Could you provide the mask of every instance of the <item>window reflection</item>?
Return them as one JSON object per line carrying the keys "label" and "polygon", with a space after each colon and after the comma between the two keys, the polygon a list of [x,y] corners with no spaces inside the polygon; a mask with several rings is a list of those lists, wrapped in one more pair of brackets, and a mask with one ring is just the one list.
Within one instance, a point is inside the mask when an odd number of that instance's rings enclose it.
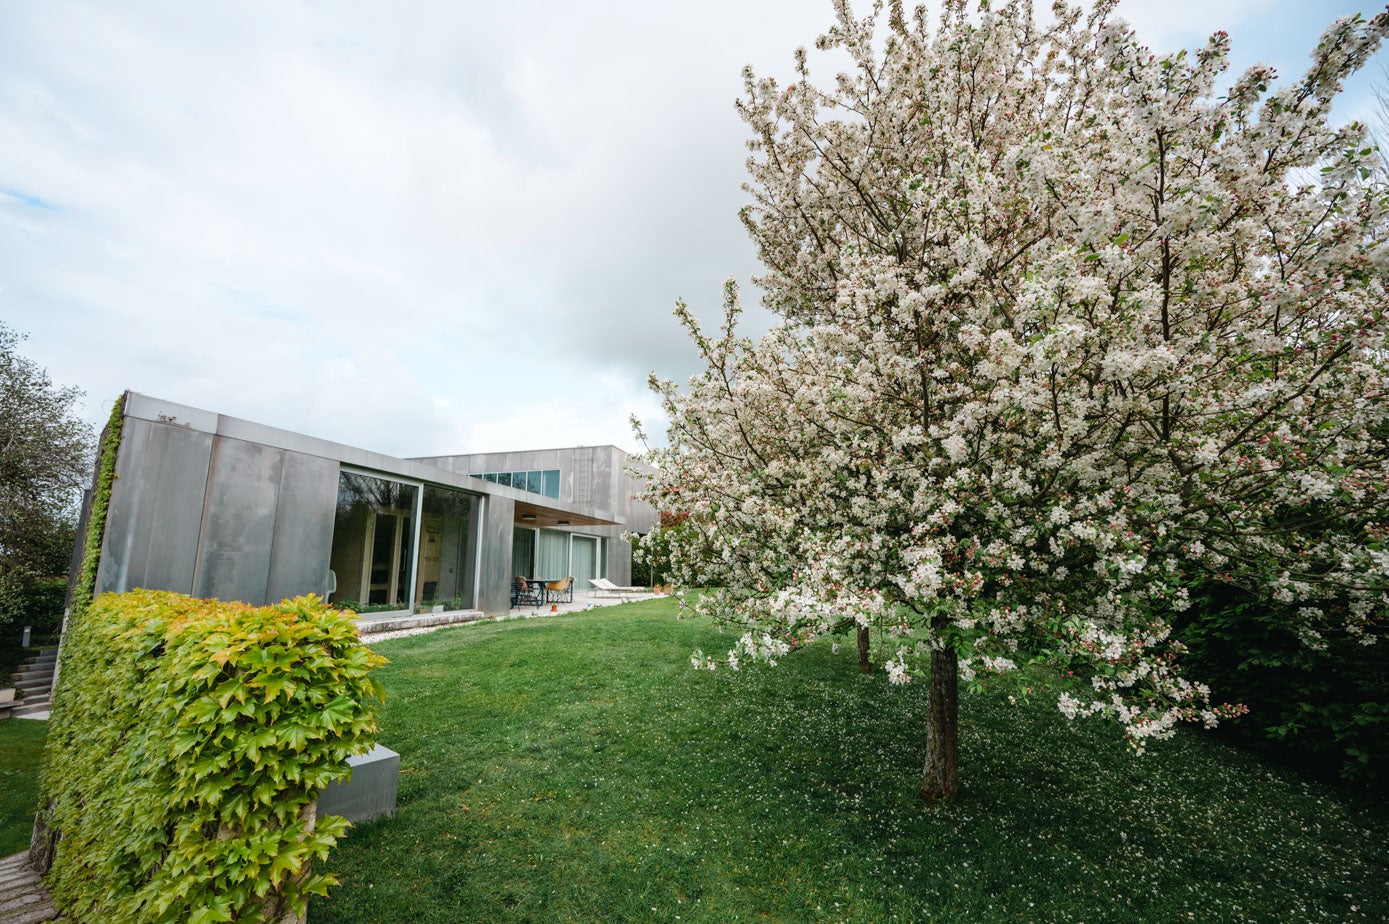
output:
{"label": "window reflection", "polygon": [[413,560],[414,515],[417,487],[352,472],[340,472],[330,567],[335,574],[336,588],[329,601],[340,606],[355,604],[355,608],[398,609],[410,606],[409,577]]}
{"label": "window reflection", "polygon": [[462,609],[474,607],[474,567],[476,554],[474,518],[476,505],[472,496],[463,492],[427,484],[424,489],[421,525],[419,566],[417,570],[417,600],[422,605],[444,605],[449,608]]}
{"label": "window reflection", "polygon": [[555,499],[560,498],[560,469],[519,471],[517,472],[487,473],[473,473],[472,477],[507,486],[516,488]]}

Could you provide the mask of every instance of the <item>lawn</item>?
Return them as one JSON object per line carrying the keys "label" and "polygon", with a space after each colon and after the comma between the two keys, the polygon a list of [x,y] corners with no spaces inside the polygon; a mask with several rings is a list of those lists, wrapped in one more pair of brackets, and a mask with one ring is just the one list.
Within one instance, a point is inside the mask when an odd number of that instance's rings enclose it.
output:
{"label": "lawn", "polygon": [[38,798],[38,777],[47,722],[33,720],[10,719],[0,722],[0,858],[28,849]]}
{"label": "lawn", "polygon": [[[471,921],[1389,921],[1387,811],[1367,798],[1317,784],[1191,730],[1135,759],[1108,725],[1064,720],[1047,696],[1010,703],[1008,686],[962,697],[961,797],[947,807],[923,808],[914,801],[924,742],[925,684],[893,688],[882,674],[858,675],[852,650],[820,642],[776,667],[714,672],[692,671],[688,656],[697,647],[712,655],[732,643],[704,620],[675,619],[673,601],[652,601],[562,617],[477,625],[375,644],[393,662],[380,673],[388,691],[381,739],[402,754],[398,813],[355,829],[329,858],[342,883],[310,907],[313,924],[418,924]],[[27,845],[45,722],[0,721],[0,856]]]}
{"label": "lawn", "polygon": [[393,661],[380,675],[388,691],[381,740],[402,754],[398,814],[355,829],[329,860],[343,882],[310,908],[314,924],[375,924],[477,921],[1215,921],[1380,921],[1389,919],[1385,811],[1364,798],[1310,782],[1193,731],[1134,759],[1111,726],[1065,720],[1047,697],[1011,704],[1008,687],[962,697],[961,798],[946,808],[923,808],[914,803],[923,750],[925,684],[892,688],[881,673],[858,675],[851,650],[819,643],[772,668],[696,673],[688,658],[697,647],[712,655],[732,643],[704,620],[677,620],[672,601],[654,601],[570,616],[465,627],[374,645]]}

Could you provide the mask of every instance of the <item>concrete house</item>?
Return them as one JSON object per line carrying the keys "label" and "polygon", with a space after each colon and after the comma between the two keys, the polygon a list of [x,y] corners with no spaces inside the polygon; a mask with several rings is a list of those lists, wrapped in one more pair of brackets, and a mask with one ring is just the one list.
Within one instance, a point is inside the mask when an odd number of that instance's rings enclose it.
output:
{"label": "concrete house", "polygon": [[656,526],[655,510],[635,498],[641,480],[628,474],[628,455],[612,446],[400,459],[134,393],[128,393],[97,577],[97,593],[146,587],[259,605],[310,592],[377,611],[410,611],[422,606],[500,614],[508,612],[511,579],[516,575],[551,580],[573,575],[581,591],[594,576],[629,584],[631,557],[623,532],[644,533]]}

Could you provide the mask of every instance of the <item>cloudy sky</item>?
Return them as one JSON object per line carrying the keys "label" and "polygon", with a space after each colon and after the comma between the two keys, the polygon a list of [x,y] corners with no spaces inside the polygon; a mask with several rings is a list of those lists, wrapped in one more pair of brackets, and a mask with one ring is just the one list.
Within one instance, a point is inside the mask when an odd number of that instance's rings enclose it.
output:
{"label": "cloudy sky", "polygon": [[[670,313],[682,296],[706,319],[717,319],[722,279],[748,280],[758,268],[740,223],[745,132],[733,109],[743,65],[784,78],[797,45],[809,45],[831,20],[830,0],[720,0],[675,4],[628,0],[580,4],[526,0],[437,0],[433,2],[90,2],[0,0],[0,321],[30,336],[20,350],[48,369],[55,382],[85,389],[84,416],[97,423],[124,388],[398,456],[609,443],[637,450],[626,419],[633,413],[661,427],[645,384],[648,371],[682,379],[694,371],[694,355]],[[1342,0],[1123,0],[1120,9],[1155,50],[1192,46],[1218,27],[1231,33],[1236,69],[1262,59],[1292,78],[1332,17],[1376,7]],[[1356,82],[1338,110],[1346,119],[1366,115],[1378,65]]]}

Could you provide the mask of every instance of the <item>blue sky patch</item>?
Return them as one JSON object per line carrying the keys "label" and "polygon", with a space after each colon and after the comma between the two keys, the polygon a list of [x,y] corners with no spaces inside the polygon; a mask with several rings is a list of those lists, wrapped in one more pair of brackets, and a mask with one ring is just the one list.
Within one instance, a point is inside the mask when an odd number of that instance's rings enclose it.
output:
{"label": "blue sky patch", "polygon": [[15,201],[29,207],[47,210],[55,210],[58,206],[42,199],[11,188],[0,187],[0,197]]}

